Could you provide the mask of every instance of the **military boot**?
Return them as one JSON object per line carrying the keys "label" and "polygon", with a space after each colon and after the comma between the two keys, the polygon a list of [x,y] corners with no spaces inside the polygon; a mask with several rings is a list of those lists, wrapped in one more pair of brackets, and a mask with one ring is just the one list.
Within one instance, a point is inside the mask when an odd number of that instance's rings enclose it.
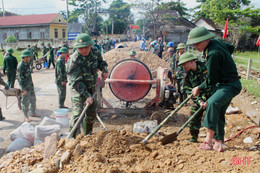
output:
{"label": "military boot", "polygon": [[22,109],[21,103],[22,97],[21,96],[18,96],[17,100],[18,99],[17,105],[18,103],[18,107],[21,111]]}
{"label": "military boot", "polygon": [[0,107],[0,121],[1,121],[5,120],[5,116],[4,118],[2,114],[2,109]]}
{"label": "military boot", "polygon": [[199,142],[197,140],[199,132],[199,130],[194,129],[190,129],[190,133],[192,137],[189,141],[190,142],[194,143]]}
{"label": "military boot", "polygon": [[85,124],[84,122],[83,127],[83,134],[86,135],[92,135],[93,125],[94,124]]}

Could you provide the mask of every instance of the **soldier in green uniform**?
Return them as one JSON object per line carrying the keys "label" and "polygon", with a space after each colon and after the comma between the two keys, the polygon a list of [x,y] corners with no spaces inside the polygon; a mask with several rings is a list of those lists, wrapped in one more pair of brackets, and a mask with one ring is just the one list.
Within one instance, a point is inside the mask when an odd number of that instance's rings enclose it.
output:
{"label": "soldier in green uniform", "polygon": [[33,63],[34,61],[33,50],[29,44],[27,47],[27,51],[28,49],[31,53],[31,57],[29,63],[30,69],[32,74],[33,72]]}
{"label": "soldier in green uniform", "polygon": [[[183,85],[184,87],[184,78],[186,77],[186,73],[185,69],[181,66],[178,66],[179,58],[185,51],[185,44],[183,43],[179,43],[177,47],[177,51],[175,55],[174,56],[171,68],[172,70],[172,74],[174,81],[175,82],[176,80],[177,86],[177,91],[179,92],[180,96],[180,102],[178,104],[182,103],[185,99],[186,99],[187,95],[185,91]],[[175,83],[174,82],[174,84],[175,87]]]}
{"label": "soldier in green uniform", "polygon": [[14,51],[12,50],[14,49],[10,48],[7,50],[7,54],[9,54],[4,58],[3,69],[3,73],[6,74],[7,74],[7,83],[10,88],[14,88],[15,80],[16,76],[16,72],[18,63],[16,57],[15,57],[12,55]]}
{"label": "soldier in green uniform", "polygon": [[38,50],[37,43],[33,45],[35,46],[32,47],[32,51],[34,58],[34,60],[38,59]]}
{"label": "soldier in green uniform", "polygon": [[[225,112],[231,101],[235,96],[239,94],[242,88],[237,71],[236,65],[231,55],[234,50],[234,46],[230,44],[217,39],[212,39],[215,35],[207,30],[205,27],[197,27],[190,31],[187,43],[189,45],[193,45],[199,52],[203,52],[207,60],[206,64],[207,70],[206,80],[200,85],[193,88],[192,92],[194,96],[198,96],[200,92],[204,93],[209,88],[216,87],[216,92],[209,98],[208,102],[203,104],[204,108],[206,108],[206,114],[202,126],[208,128],[207,135],[203,143],[199,148],[205,150],[209,150],[213,149],[217,151],[223,151],[222,144],[224,140],[224,136],[225,132],[224,128],[225,124]],[[212,147],[213,139],[215,139],[215,143]]]}
{"label": "soldier in green uniform", "polygon": [[[98,69],[103,72],[101,75],[103,79],[106,79],[108,75],[107,67],[107,63],[103,59],[100,53],[96,48],[92,46],[94,42],[88,34],[79,34],[76,38],[74,46],[77,50],[73,53],[69,61],[69,65],[67,69],[67,73],[69,77],[69,84],[71,88],[71,98],[72,104],[73,114],[70,120],[70,130],[72,129],[79,117],[83,109],[86,104],[91,104],[86,113],[85,117],[82,123],[84,135],[91,134],[93,127],[94,122],[96,115],[97,102],[96,98],[92,99],[92,95],[96,88],[97,79],[98,75],[97,73]],[[78,133],[74,132],[74,137]]]}
{"label": "soldier in green uniform", "polygon": [[174,60],[173,61],[174,53],[174,48],[171,48],[171,47],[167,49],[168,57],[165,59],[168,63],[169,61],[170,68],[172,64]]}
{"label": "soldier in green uniform", "polygon": [[103,43],[102,47],[103,49],[103,53],[105,53],[111,50],[111,41],[110,41],[108,36],[107,36]]}
{"label": "soldier in green uniform", "polygon": [[69,41],[63,41],[63,46],[61,47],[64,47],[68,49],[69,49],[68,42]]}
{"label": "soldier in green uniform", "polygon": [[18,80],[20,88],[22,92],[22,110],[24,114],[25,118],[25,121],[29,122],[30,120],[28,116],[29,107],[30,105],[31,116],[34,117],[40,117],[35,113],[36,105],[36,98],[35,94],[34,87],[31,75],[30,64],[29,66],[30,59],[32,55],[30,51],[29,50],[25,50],[24,52],[23,50],[21,57],[22,57],[22,61],[19,63],[17,71],[18,73]]}
{"label": "soldier in green uniform", "polygon": [[[47,51],[48,51],[46,46],[44,45],[44,42],[41,42],[41,46],[42,46],[41,50],[42,50],[43,61],[45,61],[43,62],[43,67],[45,68],[45,67],[47,67],[47,55],[46,55],[47,54]],[[46,56],[45,55],[46,55]]]}
{"label": "soldier in green uniform", "polygon": [[65,63],[65,59],[67,55],[68,51],[69,50],[65,47],[63,47],[59,50],[60,54],[60,55],[57,61],[55,69],[55,81],[57,86],[59,102],[59,108],[67,108],[69,107],[65,107],[64,104],[66,97],[66,89],[67,77]]}
{"label": "soldier in green uniform", "polygon": [[[197,86],[204,82],[206,78],[207,69],[206,68],[205,63],[204,63],[195,59],[198,59],[193,54],[187,53],[183,53],[180,57],[178,65],[182,65],[183,67],[187,72],[187,74],[184,80],[184,87],[187,94],[191,94],[192,89]],[[190,142],[197,142],[198,134],[199,134],[199,130],[201,126],[201,121],[203,114],[203,110],[189,123],[190,133],[192,137],[189,141]],[[193,115],[200,107],[200,103],[202,103],[206,101],[214,92],[214,87],[212,91],[210,90],[204,93],[202,93],[196,97],[192,99],[193,103],[190,108],[190,115]]]}
{"label": "soldier in green uniform", "polygon": [[53,67],[55,68],[54,59],[54,50],[49,42],[48,44],[47,42],[47,46],[49,50],[49,58],[48,65],[47,69],[49,69],[52,62]]}
{"label": "soldier in green uniform", "polygon": [[[5,89],[9,89],[9,87],[4,81],[2,78],[1,72],[0,74],[0,85],[6,86],[5,87]],[[0,121],[6,120],[5,119],[4,115],[3,117],[1,106],[0,109]]]}

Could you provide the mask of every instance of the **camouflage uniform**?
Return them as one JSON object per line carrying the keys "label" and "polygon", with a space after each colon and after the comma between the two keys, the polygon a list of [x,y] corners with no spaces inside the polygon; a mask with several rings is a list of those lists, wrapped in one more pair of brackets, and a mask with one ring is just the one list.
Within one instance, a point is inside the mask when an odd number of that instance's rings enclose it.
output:
{"label": "camouflage uniform", "polygon": [[109,40],[104,40],[102,47],[103,49],[103,53],[107,52],[111,50],[111,41]]}
{"label": "camouflage uniform", "polygon": [[[174,82],[175,80],[177,83],[177,89],[180,95],[180,102],[182,102],[186,99],[187,95],[184,88],[184,78],[186,77],[186,73],[185,68],[184,70],[182,66],[178,66],[179,58],[178,51],[173,57],[173,61],[171,63],[171,68],[173,78],[174,76],[174,68],[176,71]],[[176,68],[174,63],[174,62],[176,62]]]}
{"label": "camouflage uniform", "polygon": [[[187,94],[191,94],[191,92],[194,87],[198,86],[205,81],[207,72],[207,69],[204,62],[199,61],[195,61],[197,65],[197,67],[196,71],[193,71],[191,70],[187,72],[187,76],[185,77],[184,88]],[[201,127],[201,121],[203,114],[204,111],[202,110],[189,124],[190,129],[190,133],[194,142],[197,141],[198,136],[200,127]],[[208,90],[207,92],[201,94],[195,98],[191,99],[193,100],[193,103],[191,107],[190,108],[190,115],[193,115],[200,107],[200,102],[203,101],[205,102],[214,92],[215,91],[213,88],[212,90]]]}
{"label": "camouflage uniform", "polygon": [[[94,47],[92,47],[90,53],[87,57],[83,56],[76,50],[72,55],[69,61],[69,65],[67,71],[68,76],[69,74],[69,84],[71,88],[71,97],[73,112],[70,122],[70,130],[72,129],[78,119],[86,104],[86,99],[94,93],[98,76],[97,71],[98,69],[103,72],[107,72],[107,63],[103,59],[99,51]],[[91,133],[96,115],[97,104],[97,100],[98,99],[94,98],[94,102],[89,107],[86,112],[85,118],[82,123],[84,135]],[[74,137],[78,133],[74,132]]]}
{"label": "camouflage uniform", "polygon": [[34,58],[32,48],[28,47],[27,50],[29,50],[31,53],[32,54],[30,60],[29,65],[31,72],[33,72],[33,68]]}
{"label": "camouflage uniform", "polygon": [[10,88],[14,88],[15,80],[16,76],[16,72],[18,63],[16,57],[15,58],[12,54],[8,54],[4,59],[3,70],[4,75],[6,72],[7,76],[7,80],[8,79],[7,83]]}
{"label": "camouflage uniform", "polygon": [[46,55],[43,59],[44,63],[47,63],[47,54],[46,56],[47,52],[47,48],[43,43],[42,50],[42,56]]}
{"label": "camouflage uniform", "polygon": [[51,64],[51,62],[54,68],[55,68],[54,57],[54,50],[50,45],[49,50],[49,55],[48,68],[49,68]]}
{"label": "camouflage uniform", "polygon": [[[8,87],[8,85],[6,84],[2,78],[1,73],[0,75],[0,85],[1,85],[5,86],[6,90]],[[0,106],[0,121],[4,120],[5,118],[4,116],[3,118],[2,110]]]}
{"label": "camouflage uniform", "polygon": [[38,59],[38,49],[37,45],[36,45],[32,47],[32,51],[34,58],[34,60]]}
{"label": "camouflage uniform", "polygon": [[56,64],[55,71],[55,80],[57,87],[59,99],[59,108],[63,108],[64,107],[64,103],[66,98],[66,85],[64,86],[63,87],[62,82],[67,82],[67,77],[65,63],[65,59],[61,57],[59,57]]}
{"label": "camouflage uniform", "polygon": [[28,109],[30,104],[30,110],[32,114],[35,114],[36,104],[36,98],[35,94],[34,87],[31,75],[30,67],[29,63],[27,63],[23,61],[21,61],[18,66],[18,70],[17,68],[18,74],[18,80],[21,91],[22,89],[22,93],[25,91],[29,92],[28,93],[26,96],[22,94],[22,109],[25,117],[28,117]]}

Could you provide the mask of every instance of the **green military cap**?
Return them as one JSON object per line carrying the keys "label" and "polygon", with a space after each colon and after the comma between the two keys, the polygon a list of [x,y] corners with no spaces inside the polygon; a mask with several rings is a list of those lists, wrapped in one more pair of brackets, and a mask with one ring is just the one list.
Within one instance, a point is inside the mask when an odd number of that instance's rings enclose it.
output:
{"label": "green military cap", "polygon": [[176,49],[178,50],[183,49],[185,49],[185,44],[183,43],[179,43]]}
{"label": "green military cap", "polygon": [[188,36],[188,40],[186,44],[188,45],[192,45],[198,43],[209,39],[215,36],[216,35],[210,32],[204,27],[197,27],[193,29],[192,29],[189,34]]}
{"label": "green military cap", "polygon": [[37,46],[37,43],[35,43],[35,46]]}
{"label": "green military cap", "polygon": [[80,48],[87,47],[94,44],[94,42],[88,34],[80,34],[76,37],[74,45],[74,48]]}
{"label": "green military cap", "polygon": [[22,58],[27,57],[31,57],[32,55],[30,51],[28,50],[24,50],[21,55]]}
{"label": "green military cap", "polygon": [[50,46],[52,44],[48,43],[47,42],[47,46]]}
{"label": "green military cap", "polygon": [[179,61],[178,65],[182,65],[182,64],[192,60],[194,60],[198,58],[193,55],[194,54],[189,53],[185,53],[181,55]]}
{"label": "green military cap", "polygon": [[44,42],[41,42],[41,45],[44,45]]}
{"label": "green military cap", "polygon": [[8,48],[7,51],[8,55],[9,54],[15,53],[14,52],[12,48]]}
{"label": "green military cap", "polygon": [[132,55],[136,55],[136,51],[132,50],[130,50],[129,53],[130,57]]}
{"label": "green military cap", "polygon": [[68,49],[66,47],[62,47],[59,51],[61,53],[68,53]]}
{"label": "green military cap", "polygon": [[106,36],[106,39],[109,39],[109,36]]}

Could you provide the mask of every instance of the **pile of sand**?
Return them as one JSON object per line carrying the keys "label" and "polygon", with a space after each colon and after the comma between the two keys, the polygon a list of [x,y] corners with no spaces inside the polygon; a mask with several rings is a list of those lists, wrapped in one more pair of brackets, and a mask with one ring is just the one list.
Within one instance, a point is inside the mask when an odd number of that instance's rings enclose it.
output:
{"label": "pile of sand", "polygon": [[[168,68],[169,64],[164,60],[159,58],[158,56],[149,52],[139,51],[140,50],[135,50],[136,52],[137,53],[136,57],[146,64],[151,71],[155,70],[159,67]],[[112,67],[118,62],[124,59],[129,58],[129,56],[128,54],[130,50],[134,50],[134,49],[128,47],[126,48],[114,49],[108,52],[107,52],[103,55],[103,59],[108,63],[108,68],[110,71]]]}
{"label": "pile of sand", "polygon": [[[0,161],[0,172],[40,172],[44,173],[59,172],[94,172],[106,172],[104,173],[128,172],[189,172],[257,172],[259,167],[260,151],[248,151],[247,145],[238,142],[242,139],[236,138],[234,142],[243,148],[238,149],[236,147],[222,153],[211,151],[203,151],[197,148],[199,144],[193,144],[185,142],[188,135],[188,130],[186,129],[181,136],[178,137],[179,141],[163,146],[159,142],[159,136],[154,136],[144,148],[140,142],[147,134],[132,133],[125,130],[117,131],[113,130],[108,132],[99,132],[91,136],[85,136],[79,135],[76,140],[72,139],[68,140],[62,139],[58,142],[58,147],[55,153],[48,159],[43,159],[42,148],[45,144],[40,144],[29,149],[24,149],[21,151],[5,155]],[[237,165],[237,162],[232,161],[234,157],[240,158],[249,157],[251,162],[245,164]],[[173,131],[171,127],[167,127],[163,130],[165,131]],[[248,135],[252,132],[248,131],[243,134],[243,137]],[[201,133],[205,133],[204,129]]]}

